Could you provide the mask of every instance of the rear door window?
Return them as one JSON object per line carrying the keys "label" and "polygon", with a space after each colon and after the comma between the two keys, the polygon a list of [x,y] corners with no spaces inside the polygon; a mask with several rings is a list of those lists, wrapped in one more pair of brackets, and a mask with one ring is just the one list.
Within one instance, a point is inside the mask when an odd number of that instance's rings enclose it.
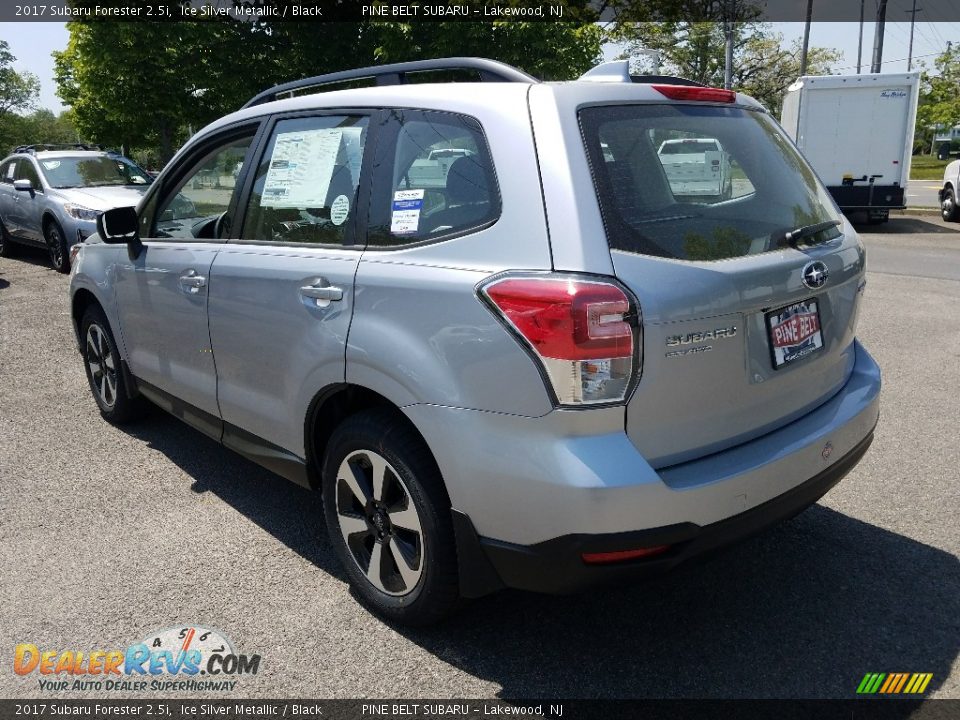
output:
{"label": "rear door window", "polygon": [[371,210],[369,245],[399,245],[445,239],[479,230],[495,222],[500,213],[500,198],[492,162],[482,129],[475,118],[444,112],[405,110],[395,113],[399,120],[392,144],[387,143],[383,152],[377,151],[384,167],[376,175]]}
{"label": "rear door window", "polygon": [[[590,107],[580,110],[580,123],[610,248],[668,258],[691,260],[717,260],[756,254],[784,247],[790,231],[841,219],[832,199],[779,127],[764,113],[741,108],[706,105],[671,104]],[[804,244],[823,242],[839,235],[839,228],[832,226],[804,237]]]}

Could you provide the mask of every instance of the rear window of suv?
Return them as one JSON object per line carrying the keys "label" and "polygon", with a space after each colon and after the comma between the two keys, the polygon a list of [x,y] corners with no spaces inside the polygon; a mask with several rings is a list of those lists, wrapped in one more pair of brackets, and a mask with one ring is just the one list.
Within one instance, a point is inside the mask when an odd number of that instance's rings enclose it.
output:
{"label": "rear window of suv", "polygon": [[[775,122],[764,113],[741,108],[704,105],[667,104],[602,106],[581,109],[579,119],[610,247],[619,250],[682,260],[718,260],[757,254],[786,247],[788,232],[841,219],[840,213],[816,176]],[[827,241],[840,235],[839,227],[831,226],[802,238],[805,245]]]}

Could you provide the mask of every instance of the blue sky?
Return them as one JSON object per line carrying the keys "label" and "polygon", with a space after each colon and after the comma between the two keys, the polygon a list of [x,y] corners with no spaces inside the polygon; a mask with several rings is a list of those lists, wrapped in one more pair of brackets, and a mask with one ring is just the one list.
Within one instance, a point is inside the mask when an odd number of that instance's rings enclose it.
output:
{"label": "blue sky", "polygon": [[[13,54],[17,57],[16,69],[34,72],[41,81],[40,105],[57,112],[63,108],[55,93],[51,52],[65,48],[69,34],[64,23],[43,22],[39,23],[0,23],[0,38],[7,41]],[[856,70],[858,23],[814,23],[811,30],[811,44],[838,48],[844,55],[835,68],[842,74],[854,74]],[[917,22],[914,38],[914,58],[930,63],[935,55],[943,50],[948,39],[960,45],[960,23],[935,23]],[[886,27],[883,58],[885,72],[905,71],[909,37],[909,22],[889,22]],[[874,31],[874,23],[864,23],[863,60],[865,70],[869,70]],[[782,33],[788,41],[803,36],[803,23],[773,23],[774,29]]]}

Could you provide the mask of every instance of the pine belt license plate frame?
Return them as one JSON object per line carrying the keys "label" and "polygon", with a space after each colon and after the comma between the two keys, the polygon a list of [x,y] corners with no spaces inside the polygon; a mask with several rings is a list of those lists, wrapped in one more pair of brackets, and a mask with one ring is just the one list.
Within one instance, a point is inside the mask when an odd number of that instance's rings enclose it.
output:
{"label": "pine belt license plate frame", "polygon": [[[819,310],[818,298],[810,298],[766,312],[764,319],[773,370],[779,370],[793,363],[822,351],[824,345]],[[791,343],[791,334],[795,341]]]}

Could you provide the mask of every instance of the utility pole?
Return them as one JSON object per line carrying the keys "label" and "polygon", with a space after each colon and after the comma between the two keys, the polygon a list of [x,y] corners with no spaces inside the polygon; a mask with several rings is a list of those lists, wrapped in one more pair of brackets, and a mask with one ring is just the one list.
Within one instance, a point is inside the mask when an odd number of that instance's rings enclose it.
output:
{"label": "utility pole", "polygon": [[808,0],[807,3],[806,17],[801,58],[800,67],[800,76],[805,76],[806,74],[807,60],[811,22],[812,18],[813,0]]}
{"label": "utility pole", "polygon": [[861,64],[863,40],[864,9],[865,0],[860,0],[860,10],[859,33],[858,45],[857,68],[857,75],[861,74]]}
{"label": "utility pole", "polygon": [[724,84],[725,89],[732,89],[733,58],[734,42],[734,28],[735,8],[736,0],[727,0],[726,5],[726,13],[724,28],[726,42]]}
{"label": "utility pole", "polygon": [[911,16],[910,27],[909,47],[908,54],[908,64],[907,68],[908,72],[912,69],[912,59],[914,35],[915,17],[918,10],[916,6],[916,0],[913,0],[912,5],[912,10],[905,12],[909,12]]}
{"label": "utility pole", "polygon": [[880,73],[882,65],[883,40],[884,36],[887,0],[879,0],[877,15],[873,49],[873,55],[871,69],[871,73]]}

